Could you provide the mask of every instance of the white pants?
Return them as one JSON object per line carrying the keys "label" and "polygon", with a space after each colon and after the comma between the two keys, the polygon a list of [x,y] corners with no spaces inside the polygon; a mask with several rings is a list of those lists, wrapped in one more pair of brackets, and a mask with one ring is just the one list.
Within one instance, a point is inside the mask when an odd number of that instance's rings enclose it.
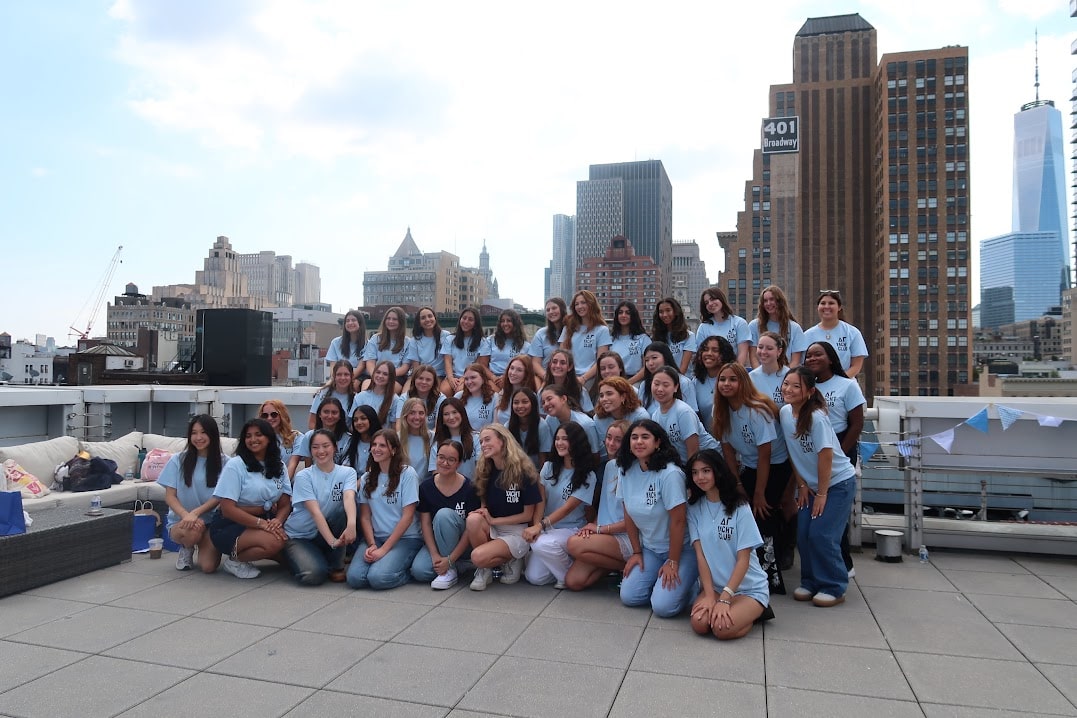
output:
{"label": "white pants", "polygon": [[555,582],[564,582],[566,574],[573,561],[566,549],[567,542],[577,531],[573,528],[552,528],[539,536],[531,546],[531,553],[524,574],[527,581],[534,585],[543,585]]}

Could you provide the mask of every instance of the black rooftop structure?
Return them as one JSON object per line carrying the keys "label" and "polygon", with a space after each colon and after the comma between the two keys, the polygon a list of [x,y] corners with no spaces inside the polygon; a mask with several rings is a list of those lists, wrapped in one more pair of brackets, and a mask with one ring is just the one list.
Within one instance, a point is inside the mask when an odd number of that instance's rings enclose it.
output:
{"label": "black rooftop structure", "polygon": [[874,30],[873,26],[865,20],[857,13],[852,14],[814,18],[809,18],[798,32],[796,36],[801,37]]}

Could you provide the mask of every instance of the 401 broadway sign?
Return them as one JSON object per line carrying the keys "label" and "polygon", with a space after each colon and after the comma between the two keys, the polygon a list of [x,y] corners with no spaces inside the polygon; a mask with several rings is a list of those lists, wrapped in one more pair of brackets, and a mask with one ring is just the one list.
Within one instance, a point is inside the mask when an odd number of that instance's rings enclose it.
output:
{"label": "401 broadway sign", "polygon": [[799,116],[788,117],[768,118],[763,119],[761,132],[762,138],[761,146],[763,154],[794,153],[799,151]]}

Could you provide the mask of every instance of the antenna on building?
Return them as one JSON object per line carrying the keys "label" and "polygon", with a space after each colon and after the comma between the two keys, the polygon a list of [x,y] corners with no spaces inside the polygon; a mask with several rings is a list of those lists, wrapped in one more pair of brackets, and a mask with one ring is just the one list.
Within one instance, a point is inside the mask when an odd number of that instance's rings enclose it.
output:
{"label": "antenna on building", "polygon": [[1035,89],[1035,100],[1038,102],[1040,98],[1039,95],[1039,90],[1040,84],[1039,80],[1038,57],[1038,28],[1036,28],[1034,37],[1035,37],[1034,45],[1035,49],[1035,81],[1034,85]]}

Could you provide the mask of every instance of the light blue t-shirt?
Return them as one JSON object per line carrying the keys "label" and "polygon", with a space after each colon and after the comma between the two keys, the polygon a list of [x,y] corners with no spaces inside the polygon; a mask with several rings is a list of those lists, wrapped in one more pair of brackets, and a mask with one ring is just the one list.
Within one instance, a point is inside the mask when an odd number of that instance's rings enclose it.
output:
{"label": "light blue t-shirt", "polygon": [[781,428],[793,466],[797,474],[813,491],[818,489],[818,454],[824,448],[832,449],[832,461],[830,487],[855,477],[855,471],[840,445],[835,432],[823,410],[817,410],[813,413],[811,430],[807,435],[799,438],[795,436],[796,422],[792,405],[787,404],[781,408],[780,415]]}
{"label": "light blue t-shirt", "polygon": [[545,504],[545,515],[549,516],[564,505],[570,497],[578,499],[581,503],[553,526],[557,528],[565,528],[576,529],[582,528],[586,523],[585,513],[586,507],[592,505],[596,479],[594,472],[588,473],[585,485],[573,491],[570,479],[573,469],[562,469],[555,485],[554,480],[552,462],[546,462],[540,472],[540,478],[543,483],[546,495]]}
{"label": "light blue t-shirt", "polygon": [[[600,454],[605,458],[605,446],[604,441],[609,428],[617,420],[612,416],[598,417],[597,415],[594,419],[597,434],[602,442]],[[623,417],[630,424],[641,419],[650,419],[650,414],[642,407],[638,407]]]}
{"label": "light blue t-shirt", "polygon": [[500,400],[500,394],[496,391],[488,402],[484,402],[481,395],[477,396],[473,395],[464,396],[464,390],[456,393],[454,397],[463,401],[469,421],[473,430],[479,431],[487,425],[494,422],[496,408]]}
{"label": "light blue t-shirt", "polygon": [[730,314],[726,320],[719,320],[714,318],[710,321],[700,323],[696,331],[696,340],[697,346],[702,345],[706,339],[712,336],[718,336],[727,340],[735,351],[738,352],[742,343],[751,343],[751,332],[747,321],[738,315]]}
{"label": "light blue t-shirt", "polygon": [[399,350],[394,352],[391,339],[386,349],[379,349],[380,335],[376,333],[368,340],[363,352],[363,361],[377,361],[390,360],[398,370],[401,366],[409,365],[417,356],[414,341],[411,337],[405,335],[403,343]]}
{"label": "light blue t-shirt", "polygon": [[318,535],[318,529],[311,511],[306,502],[311,501],[316,502],[319,510],[329,524],[345,516],[345,491],[357,491],[357,476],[354,468],[335,465],[333,470],[328,474],[313,466],[298,471],[294,479],[292,493],[292,510],[284,526],[286,534],[293,539],[312,539]]}
{"label": "light blue t-shirt", "polygon": [[550,344],[547,329],[545,326],[537,330],[533,338],[530,343],[528,351],[529,356],[539,358],[544,369],[548,366],[550,357],[555,350],[560,347],[558,343]]}
{"label": "light blue t-shirt", "polygon": [[356,449],[356,464],[353,468],[361,475],[366,469],[369,457],[370,447],[370,443],[366,441],[361,440],[357,434],[353,434],[351,441],[358,442]]}
{"label": "light blue t-shirt", "polygon": [[667,412],[663,412],[660,406],[656,404],[651,414],[651,418],[663,428],[669,436],[670,442],[677,450],[682,462],[687,462],[688,456],[687,439],[693,436],[698,436],[698,450],[710,448],[720,449],[720,444],[703,426],[697,414],[684,402],[680,400],[674,400],[672,405]]}
{"label": "light blue t-shirt", "polygon": [[736,452],[742,465],[752,468],[758,468],[758,446],[770,443],[771,452],[770,464],[782,463],[788,459],[788,453],[784,441],[777,430],[774,420],[768,413],[742,405],[739,409],[730,411],[730,426],[721,440],[731,445]]}
{"label": "light blue t-shirt", "polygon": [[[428,466],[429,452],[424,450],[423,436],[408,434],[400,437],[407,450],[408,463],[415,471],[420,480],[424,480],[429,471]],[[433,448],[433,432],[430,430],[428,442],[431,448]]]}
{"label": "light blue t-shirt", "polygon": [[[687,502],[687,495],[684,471],[671,463],[661,470],[643,471],[635,461],[630,468],[622,475],[617,488],[617,495],[622,499],[625,511],[631,518],[638,530],[642,545],[655,553],[668,553],[670,546],[670,522],[669,511]],[[687,530],[684,537],[685,546],[689,545]]]}
{"label": "light blue t-shirt", "polygon": [[273,477],[267,477],[261,472],[249,472],[241,457],[236,456],[230,459],[223,469],[213,494],[220,499],[231,499],[239,506],[259,506],[268,512],[283,494],[291,495],[291,485],[283,465],[280,475]]}
{"label": "light blue t-shirt", "polygon": [[755,549],[763,545],[762,538],[751,510],[747,503],[740,504],[730,517],[720,502],[712,503],[704,496],[687,509],[690,542],[699,541],[702,552],[709,568],[714,589],[719,592],[729,581],[736,565],[738,551],[749,549],[749,569],[737,588],[736,593],[750,596],[766,607],[769,603],[769,590],[767,576],[760,566]]}
{"label": "light blue t-shirt", "polygon": [[603,526],[620,522],[624,520],[624,502],[617,492],[620,480],[620,471],[615,459],[610,459],[605,465],[601,499],[598,510],[596,521],[598,525]]}
{"label": "light blue t-shirt", "polygon": [[[602,442],[598,435],[597,429],[594,420],[585,414],[575,411],[571,411],[571,421],[578,423],[587,435],[592,452],[596,454],[600,452]],[[549,431],[548,439],[549,443],[544,445],[540,443],[540,451],[547,453],[552,451],[553,438],[561,424],[560,420],[551,415],[544,418]],[[545,438],[540,433],[540,442]]]}
{"label": "light blue t-shirt", "polygon": [[353,342],[348,342],[346,357],[343,347],[342,337],[338,336],[332,340],[327,351],[325,359],[326,364],[330,366],[337,361],[343,359],[347,359],[354,369],[358,367],[359,363],[362,359],[363,349],[356,351]]}
{"label": "light blue t-shirt", "polygon": [[[571,348],[577,376],[581,376],[589,370],[596,362],[599,351],[605,347],[609,347],[612,341],[608,326],[603,323],[592,328],[588,328],[582,325],[573,333],[571,340]],[[559,340],[562,344],[567,337],[567,328],[562,330]]]}
{"label": "light blue t-shirt", "polygon": [[436,337],[423,335],[418,338],[412,338],[414,345],[414,358],[420,364],[427,364],[433,366],[438,376],[443,378],[445,373],[444,358],[441,352],[441,348],[445,337],[450,336],[448,331],[442,329],[440,337]]}
{"label": "light blue t-shirt", "polygon": [[506,339],[504,347],[499,348],[492,334],[484,339],[487,344],[488,355],[490,358],[489,368],[494,375],[499,377],[502,376],[507,368],[509,361],[516,356],[523,355],[527,356],[530,348],[530,343],[525,340],[522,346],[517,346],[513,344],[511,340]]}
{"label": "light blue t-shirt", "polygon": [[[542,447],[552,447],[552,434],[545,420],[540,418],[538,425],[538,440],[539,452],[533,454],[529,454],[529,458],[536,464],[536,469],[541,468],[538,462],[539,453],[545,453],[550,450]],[[529,433],[526,429],[520,429],[520,445],[525,446]]]}
{"label": "light blue t-shirt", "polygon": [[[409,466],[404,466],[397,488],[392,494],[386,495],[385,491],[388,485],[389,477],[385,472],[379,474],[377,487],[369,498],[361,488],[358,492],[359,502],[370,506],[372,527],[375,538],[380,544],[392,534],[403,515],[404,507],[418,503],[418,479],[414,470]],[[418,514],[416,511],[411,523],[401,537],[421,537]],[[365,483],[366,474],[360,483]]]}
{"label": "light blue t-shirt", "polygon": [[619,354],[625,366],[625,371],[628,377],[632,377],[643,368],[643,352],[651,341],[649,336],[645,334],[634,335],[620,334],[612,337],[611,350]]}
{"label": "light blue t-shirt", "polygon": [[785,377],[789,371],[789,367],[780,367],[778,371],[772,374],[766,373],[761,365],[749,372],[749,377],[753,384],[760,393],[771,398],[779,408],[785,404],[784,397],[780,389]]}
{"label": "light blue t-shirt", "polygon": [[[180,452],[170,457],[157,480],[158,486],[175,488],[180,504],[189,511],[199,507],[214,497],[214,488],[206,486],[206,457],[198,457],[192,476],[191,487],[184,483],[182,465],[186,452]],[[169,507],[165,527],[170,529],[182,519]],[[219,509],[215,508],[199,517],[208,526],[217,515]],[[220,460],[222,469],[229,460],[223,453]]]}
{"label": "light blue t-shirt", "polygon": [[[356,408],[360,406],[369,406],[379,413],[384,398],[384,394],[376,393],[371,389],[367,389],[355,395],[352,410],[349,414],[349,416],[353,414]],[[404,400],[398,395],[393,395],[386,421],[382,423],[387,427],[395,425],[403,406]],[[395,391],[390,386],[389,391]]]}
{"label": "light blue t-shirt", "polygon": [[443,337],[441,347],[441,357],[450,356],[452,364],[453,379],[462,377],[468,366],[476,362],[479,356],[489,356],[489,348],[485,340],[480,338],[474,350],[469,349],[471,337],[464,337],[464,348],[458,348],[455,344],[455,335],[450,334]]}
{"label": "light blue t-shirt", "polygon": [[666,342],[670,349],[677,366],[673,367],[679,371],[684,353],[687,352],[695,353],[697,349],[697,340],[695,332],[688,330],[687,338],[681,341],[674,342],[668,336]]}
{"label": "light blue t-shirt", "polygon": [[866,400],[858,384],[855,380],[833,375],[828,381],[817,383],[816,387],[824,398],[826,402],[828,411],[827,416],[836,433],[840,435],[848,426],[848,413],[858,407],[866,405]]}
{"label": "light blue t-shirt", "polygon": [[861,332],[855,326],[839,320],[838,325],[834,328],[828,330],[817,324],[804,332],[805,342],[805,347],[816,342],[828,342],[835,348],[843,370],[849,369],[852,357],[867,357],[869,353]]}
{"label": "light blue t-shirt", "polygon": [[[805,351],[809,343],[806,341],[802,327],[796,321],[789,321],[789,335],[786,339],[788,345],[785,353],[787,360],[791,360],[794,353],[801,353]],[[752,346],[757,346],[760,333],[758,324],[758,317],[749,323]],[[780,335],[780,323],[771,319],[767,324],[765,331],[770,331]]]}
{"label": "light blue t-shirt", "polygon": [[692,386],[695,395],[697,406],[697,412],[706,428],[710,428],[713,417],[714,398],[717,382],[717,376],[712,377],[706,374],[702,382],[698,377],[690,380],[686,378],[681,380]]}

